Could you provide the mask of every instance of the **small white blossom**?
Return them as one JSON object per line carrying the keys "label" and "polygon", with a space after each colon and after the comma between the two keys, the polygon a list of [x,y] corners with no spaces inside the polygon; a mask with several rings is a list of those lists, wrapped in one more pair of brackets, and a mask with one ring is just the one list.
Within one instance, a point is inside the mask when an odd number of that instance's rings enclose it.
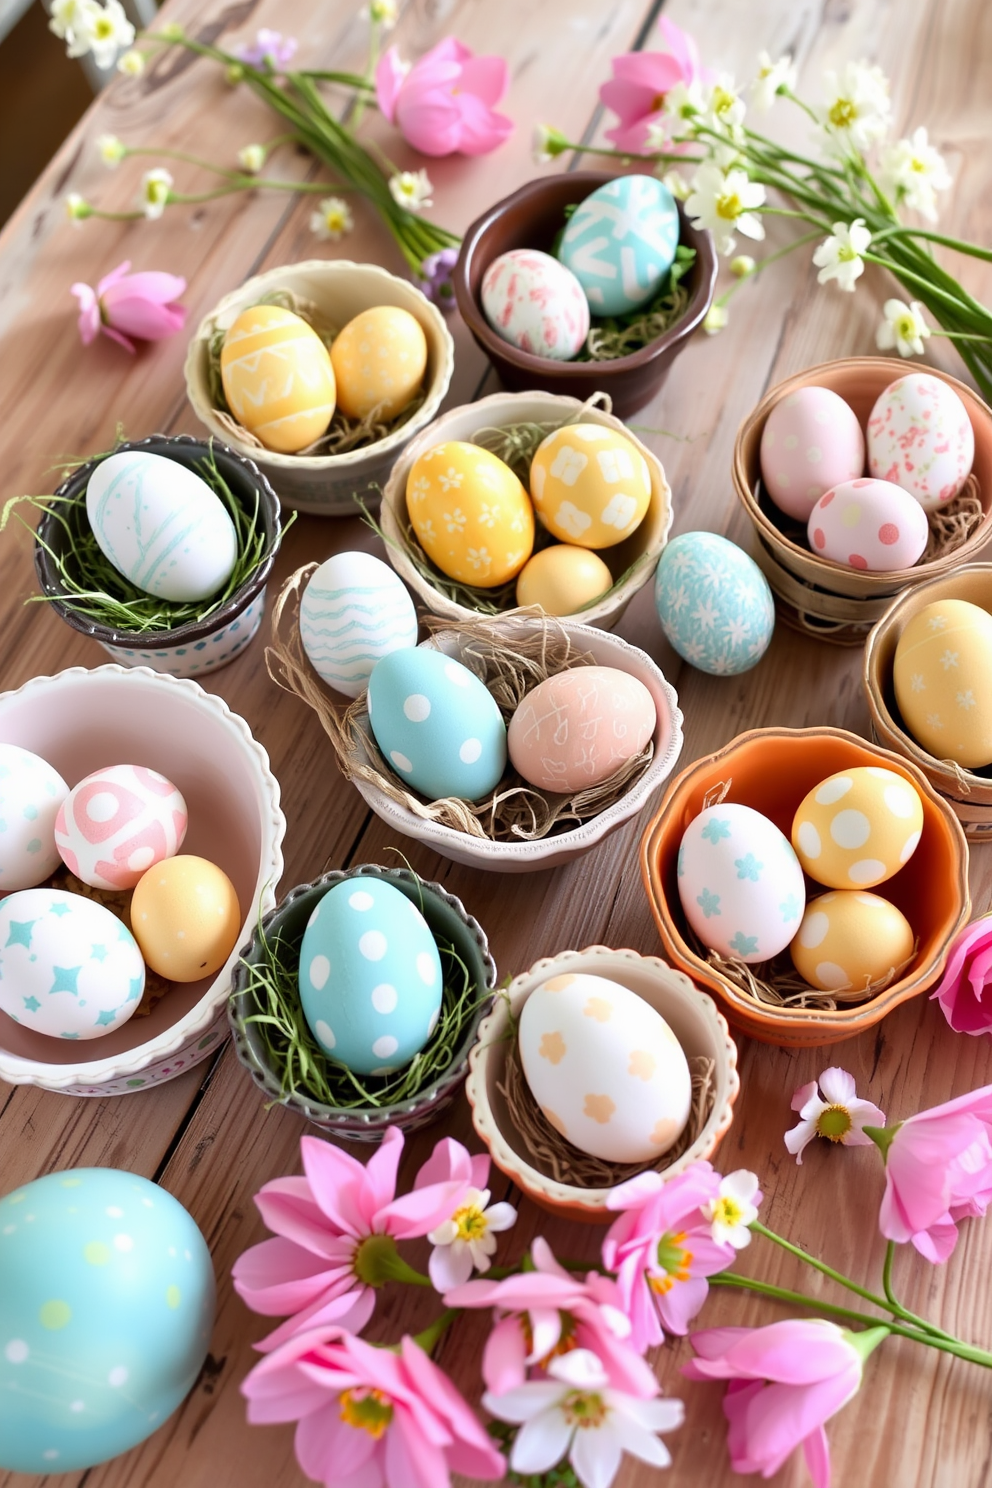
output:
{"label": "small white blossom", "polygon": [[318,208],[311,213],[309,224],[311,230],[319,239],[337,241],[352,230],[354,223],[351,209],[347,202],[339,197],[328,197],[320,201]]}
{"label": "small white blossom", "polygon": [[863,154],[874,143],[884,136],[889,126],[891,110],[888,81],[880,68],[861,62],[848,62],[841,76],[830,70],[825,75],[829,102],[822,114],[823,126],[832,142],[842,150]]}
{"label": "small white blossom", "polygon": [[258,174],[265,165],[267,150],[262,144],[252,143],[239,150],[237,156],[238,162],[244,171],[250,174]]}
{"label": "small white blossom", "polygon": [[103,70],[111,67],[122,49],[129,48],[135,37],[135,29],[128,19],[119,0],[107,0],[104,5],[89,3],[81,6],[81,28],[77,45],[82,46],[84,41],[97,66]]}
{"label": "small white blossom", "polygon": [[757,1218],[758,1210],[755,1200],[760,1200],[758,1177],[752,1172],[741,1169],[723,1178],[716,1197],[703,1206],[704,1217],[710,1221],[712,1237],[716,1244],[729,1244],[735,1249],[743,1249],[750,1243],[751,1235],[749,1226]]}
{"label": "small white blossom", "polygon": [[887,1117],[875,1104],[857,1097],[855,1079],[850,1073],[839,1067],[830,1067],[822,1073],[819,1079],[796,1089],[790,1107],[800,1115],[800,1122],[785,1133],[784,1140],[788,1151],[796,1157],[797,1164],[802,1165],[802,1152],[818,1135],[831,1142],[851,1146],[871,1146],[871,1139],[862,1130],[865,1125],[885,1127]]}
{"label": "small white blossom", "polygon": [[898,204],[917,211],[928,221],[937,221],[936,192],[947,190],[953,182],[941,153],[929,143],[927,129],[919,126],[911,137],[902,139],[889,146],[882,155],[880,174],[882,185]]}
{"label": "small white blossom", "polygon": [[396,202],[401,206],[412,212],[416,212],[433,204],[433,187],[425,169],[415,172],[405,171],[393,175],[388,182],[390,192]]}
{"label": "small white blossom", "polygon": [[686,202],[686,212],[697,226],[712,231],[718,252],[729,255],[735,247],[734,230],[754,239],[763,239],[765,234],[764,224],[754,210],[765,202],[765,186],[750,181],[745,171],[735,167],[726,173],[713,163],[705,163],[696,170],[692,185],[692,191]]}
{"label": "small white blossom", "polygon": [[532,135],[532,157],[535,164],[544,164],[561,155],[568,147],[567,140],[561,132],[552,126],[537,124]]}
{"label": "small white blossom", "polygon": [[756,264],[754,258],[748,255],[737,255],[730,261],[729,268],[732,275],[737,278],[746,278],[755,272]]}
{"label": "small white blossom", "polygon": [[133,77],[139,77],[144,73],[146,66],[145,56],[140,50],[129,49],[120,56],[117,62],[117,70],[123,74]]}
{"label": "small white blossom", "polygon": [[[676,200],[685,201],[689,196],[691,188],[678,169],[673,167],[666,171],[662,180]],[[649,125],[649,130],[654,127]]]}
{"label": "small white blossom", "polygon": [[489,1205],[490,1191],[468,1188],[461,1203],[448,1219],[429,1233],[427,1238],[434,1247],[429,1261],[429,1273],[436,1290],[443,1293],[468,1281],[474,1269],[483,1272],[488,1271],[497,1248],[496,1234],[509,1229],[515,1224],[517,1214],[513,1206],[505,1202]]}
{"label": "small white blossom", "polygon": [[664,95],[661,120],[656,122],[651,128],[661,131],[661,139],[665,141],[695,138],[695,125],[706,111],[706,101],[701,83],[694,79],[688,83],[677,81]]}
{"label": "small white blossom", "polygon": [[77,58],[87,53],[90,45],[88,37],[89,11],[95,8],[92,0],[53,0],[48,28],[60,39],[65,40],[67,47],[67,55],[71,58]]}
{"label": "small white blossom", "polygon": [[724,133],[733,132],[742,124],[746,111],[746,106],[729,74],[722,74],[704,96],[704,106],[702,122],[715,131]]}
{"label": "small white blossom", "polygon": [[112,134],[107,133],[99,136],[96,143],[102,161],[110,169],[115,169],[127,154],[127,148],[119,138]]}
{"label": "small white blossom", "polygon": [[371,0],[368,9],[368,16],[371,22],[380,26],[385,30],[392,29],[396,25],[398,18],[398,7],[395,0]]}
{"label": "small white blossom", "polygon": [[69,193],[65,199],[65,207],[68,218],[74,222],[79,222],[92,215],[92,209],[82,196],[77,193]]}
{"label": "small white blossom", "polygon": [[750,87],[752,104],[757,111],[763,113],[769,111],[778,95],[794,91],[797,80],[797,70],[790,55],[784,55],[773,62],[766,50],[759,53],[759,70]]}
{"label": "small white blossom", "polygon": [[725,328],[729,319],[729,313],[726,306],[715,302],[708,309],[702,324],[702,328],[706,334],[712,336],[717,334]]}
{"label": "small white blossom", "polygon": [[138,201],[146,218],[156,220],[161,217],[168,202],[174,178],[165,168],[156,168],[145,173],[142,178]]}
{"label": "small white blossom", "polygon": [[856,281],[864,271],[864,262],[861,256],[871,244],[871,235],[863,219],[858,218],[849,225],[839,222],[833,224],[833,234],[825,239],[814,251],[811,261],[819,268],[818,283],[823,284],[834,279],[840,289],[850,292],[854,291]]}
{"label": "small white blossom", "polygon": [[922,355],[924,350],[923,341],[931,335],[931,331],[924,321],[921,302],[913,301],[909,305],[894,298],[885,302],[883,309],[884,319],[876,331],[876,345],[881,351],[896,348],[900,356]]}

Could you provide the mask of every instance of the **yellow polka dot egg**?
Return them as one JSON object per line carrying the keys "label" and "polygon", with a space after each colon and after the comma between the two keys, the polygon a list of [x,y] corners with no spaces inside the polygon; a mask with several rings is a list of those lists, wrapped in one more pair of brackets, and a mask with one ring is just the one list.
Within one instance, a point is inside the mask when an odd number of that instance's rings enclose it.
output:
{"label": "yellow polka dot egg", "polygon": [[408,514],[415,533],[428,558],[447,576],[476,588],[496,588],[515,578],[532,553],[534,538],[534,512],[525,489],[510,467],[479,445],[453,440],[430,448],[417,458],[410,471],[406,491]]}
{"label": "yellow polka dot egg", "polygon": [[969,770],[992,764],[992,615],[980,607],[964,601],[948,600],[930,603],[909,621],[897,643],[893,666],[894,694],[907,729],[926,751],[939,760],[949,759]]}
{"label": "yellow polka dot egg", "polygon": [[347,323],[334,340],[331,350],[331,361],[337,385],[338,406],[346,417],[360,421],[378,409],[378,417],[385,421],[395,418],[421,389],[427,362],[427,341],[421,325],[410,312],[396,306],[380,306],[366,310]]}
{"label": "yellow polka dot egg", "polygon": [[242,312],[227,331],[221,354],[221,375],[225,399],[234,418],[269,450],[284,453],[299,453],[326,432],[335,409],[336,387],[330,356],[319,336],[301,317],[274,305],[257,305]]}
{"label": "yellow polka dot egg", "polygon": [[546,528],[562,542],[601,550],[621,542],[633,533],[645,517],[651,500],[651,479],[646,460],[633,442],[617,431],[595,423],[578,423],[563,426],[548,436],[536,450],[530,470],[530,489],[535,509]]}
{"label": "yellow polka dot egg", "polygon": [[668,1024],[648,1002],[613,980],[581,973],[556,975],[536,987],[525,1002],[519,1020],[519,1053],[527,1085],[550,1124],[578,1150],[611,1162],[647,1162],[664,1154],[680,1136],[690,1116],[691,1078],[685,1054]]}
{"label": "yellow polka dot egg", "polygon": [[861,891],[841,890],[823,894],[808,903],[801,925],[790,947],[791,956],[798,972],[812,987],[829,992],[866,992],[876,983],[898,972],[913,954],[914,934],[909,922],[897,907],[879,895]]}
{"label": "yellow polka dot egg", "polygon": [[909,860],[919,844],[923,823],[923,806],[917,791],[903,776],[885,768],[870,766],[848,769],[829,776],[808,793],[797,810],[792,827],[792,842],[803,869],[810,877],[831,888],[852,890],[874,886],[895,875]]}

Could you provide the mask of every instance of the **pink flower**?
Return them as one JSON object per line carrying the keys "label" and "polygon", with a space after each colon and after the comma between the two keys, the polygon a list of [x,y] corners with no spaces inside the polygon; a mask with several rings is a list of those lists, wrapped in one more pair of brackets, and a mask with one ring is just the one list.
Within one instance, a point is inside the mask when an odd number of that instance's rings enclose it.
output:
{"label": "pink flower", "polygon": [[254,44],[241,44],[235,54],[239,59],[257,67],[263,67],[273,71],[287,67],[297,50],[298,44],[295,38],[282,36],[279,32],[266,28],[261,28],[257,33]]}
{"label": "pink flower", "polygon": [[395,46],[388,49],[379,61],[375,78],[377,101],[384,116],[398,127],[412,147],[429,156],[445,156],[456,152],[476,156],[494,150],[513,132],[513,122],[493,109],[507,91],[509,76],[506,62],[498,56],[476,56],[453,37],[443,40],[411,67],[403,63]]}
{"label": "pink flower", "polygon": [[659,23],[668,48],[666,52],[639,52],[621,55],[612,60],[613,77],[601,86],[599,95],[602,103],[618,116],[619,123],[605,134],[618,150],[635,153],[645,149],[649,125],[660,121],[665,95],[676,83],[690,84],[695,81],[704,81],[708,75],[701,66],[697,48],[692,38],[663,15]]}
{"label": "pink flower", "polygon": [[71,285],[71,293],[77,298],[80,309],[78,324],[82,342],[88,346],[101,332],[120,344],[131,354],[136,350],[131,338],[150,341],[163,339],[183,328],[186,317],[186,308],[175,302],[186,289],[186,279],[158,271],[130,273],[130,261],[125,261],[97,283],[96,291],[84,283]]}
{"label": "pink flower", "polygon": [[938,1000],[949,1024],[955,1031],[975,1035],[992,1032],[992,998],[983,1004],[983,995],[992,971],[992,916],[985,916],[965,928],[954,942],[943,977],[931,999]]}
{"label": "pink flower", "polygon": [[338,1328],[321,1328],[289,1340],[254,1367],[240,1388],[248,1400],[248,1421],[254,1424],[296,1421],[295,1450],[302,1472],[332,1488],[444,1488],[453,1472],[489,1482],[503,1477],[507,1464],[451,1381],[410,1337],[403,1337],[397,1353],[370,1345]]}
{"label": "pink flower", "polygon": [[802,1152],[816,1136],[848,1146],[869,1146],[873,1140],[862,1131],[865,1126],[885,1127],[886,1115],[870,1101],[857,1098],[854,1076],[840,1067],[831,1067],[824,1071],[817,1082],[813,1081],[796,1089],[790,1107],[800,1115],[800,1122],[785,1133],[784,1140],[788,1151],[796,1156],[797,1164],[802,1165]]}

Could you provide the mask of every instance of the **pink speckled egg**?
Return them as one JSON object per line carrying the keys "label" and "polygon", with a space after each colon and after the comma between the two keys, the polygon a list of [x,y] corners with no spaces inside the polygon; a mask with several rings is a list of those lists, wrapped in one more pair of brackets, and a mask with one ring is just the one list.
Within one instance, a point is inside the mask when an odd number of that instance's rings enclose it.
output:
{"label": "pink speckled egg", "polygon": [[855,413],[841,397],[826,388],[810,386],[798,389],[775,405],[765,422],[760,445],[760,463],[763,482],[770,497],[781,510],[800,521],[806,522],[813,506],[824,493],[844,481],[853,480],[864,473],[865,441]]}
{"label": "pink speckled egg", "polygon": [[151,866],[177,853],[187,832],[188,814],[185,800],[177,788],[161,774],[141,766],[121,765],[99,770],[80,781],[68,795],[55,820],[55,839],[60,855],[70,871],[89,886],[106,889],[132,889]]}
{"label": "pink speckled egg", "polygon": [[486,269],[481,288],[482,306],[489,324],[502,339],[528,353],[556,360],[567,360],[575,356],[582,347],[590,326],[589,304],[578,280],[567,267],[546,253],[528,249],[514,249],[500,256]]}
{"label": "pink speckled egg", "polygon": [[556,793],[570,792],[598,785],[645,748],[652,737],[656,722],[656,708],[650,692],[639,680],[613,667],[579,666],[547,678],[524,697],[510,720],[507,741],[511,763],[523,778],[540,789]]}
{"label": "pink speckled egg", "polygon": [[974,456],[974,431],[964,403],[950,386],[928,373],[914,373],[897,380],[882,392],[872,409],[867,429],[868,473],[903,487],[927,510],[935,510],[958,495],[971,472]]}
{"label": "pink speckled egg", "polygon": [[808,537],[811,550],[818,555],[853,568],[875,572],[886,572],[908,568],[915,564],[925,550],[929,534],[929,524],[923,507],[906,491],[888,481],[865,477],[841,484],[824,494],[814,507],[808,522]]}

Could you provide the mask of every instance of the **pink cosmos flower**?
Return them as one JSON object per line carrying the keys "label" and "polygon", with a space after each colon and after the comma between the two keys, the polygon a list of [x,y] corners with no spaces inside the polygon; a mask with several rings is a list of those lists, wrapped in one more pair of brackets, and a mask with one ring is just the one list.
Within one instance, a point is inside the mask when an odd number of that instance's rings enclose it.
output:
{"label": "pink cosmos flower", "polygon": [[132,339],[151,341],[163,339],[181,329],[186,320],[186,308],[176,302],[187,286],[185,278],[158,271],[130,273],[130,261],[124,261],[97,283],[96,290],[81,282],[71,285],[71,291],[79,303],[79,331],[84,345],[89,345],[101,332],[133,354],[136,348]]}
{"label": "pink cosmos flower", "polygon": [[984,916],[965,928],[954,942],[943,976],[931,998],[938,1001],[949,1024],[955,1031],[975,1035],[992,1032],[992,998],[983,1003],[983,995],[992,977],[992,916]]}
{"label": "pink cosmos flower", "polygon": [[248,1421],[254,1424],[296,1421],[295,1451],[304,1474],[334,1488],[446,1488],[452,1472],[487,1481],[502,1479],[507,1464],[451,1381],[410,1337],[403,1337],[398,1353],[373,1346],[339,1328],[322,1328],[291,1339],[256,1365],[240,1387],[248,1400]]}
{"label": "pink cosmos flower", "polygon": [[266,67],[273,71],[285,68],[296,53],[298,46],[296,39],[291,37],[283,37],[281,33],[267,28],[261,28],[257,33],[254,43],[240,45],[235,54],[241,60],[257,67]]}
{"label": "pink cosmos flower", "polygon": [[436,157],[459,153],[472,156],[487,153],[498,147],[513,131],[513,122],[493,109],[507,91],[509,79],[507,64],[500,56],[476,56],[453,37],[441,41],[412,66],[402,63],[396,46],[388,49],[381,58],[374,77],[380,111],[391,123],[395,123],[408,142],[423,154]]}
{"label": "pink cosmos flower", "polygon": [[796,1089],[790,1107],[800,1115],[799,1123],[785,1133],[784,1140],[788,1151],[796,1156],[797,1164],[802,1165],[802,1154],[808,1144],[817,1136],[848,1146],[869,1146],[873,1140],[863,1132],[864,1126],[885,1127],[886,1116],[877,1106],[866,1100],[857,1098],[854,1076],[840,1067],[831,1067],[824,1071],[817,1082],[813,1081]]}
{"label": "pink cosmos flower", "polygon": [[660,121],[665,94],[677,83],[689,84],[706,80],[710,74],[702,68],[695,41],[672,21],[663,15],[659,22],[668,50],[663,52],[639,52],[621,55],[612,60],[613,77],[601,86],[599,96],[603,105],[617,115],[620,122],[605,134],[618,150],[636,154],[645,148],[649,126]]}

